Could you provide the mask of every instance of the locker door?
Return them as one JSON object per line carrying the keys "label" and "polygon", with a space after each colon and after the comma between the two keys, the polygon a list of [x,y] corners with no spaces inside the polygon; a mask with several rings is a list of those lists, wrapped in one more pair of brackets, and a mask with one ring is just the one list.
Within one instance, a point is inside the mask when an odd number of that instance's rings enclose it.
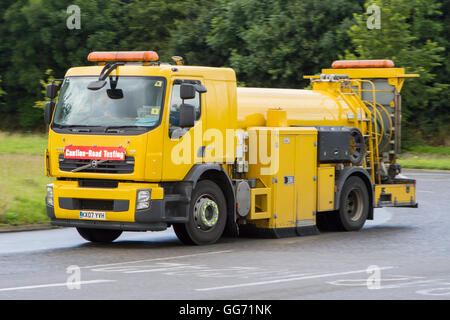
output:
{"label": "locker door", "polygon": [[317,149],[316,145],[317,139],[317,135],[307,134],[297,135],[296,149],[297,153],[295,169],[296,173],[296,205],[297,211],[296,220],[297,232],[299,232],[299,228],[313,226],[315,225],[315,216],[317,204],[317,189],[316,185],[317,181]]}
{"label": "locker door", "polygon": [[295,166],[296,150],[295,135],[284,135],[280,134],[279,147],[279,166],[278,171],[274,176],[276,183],[273,184],[274,188],[274,214],[276,214],[275,225],[276,228],[291,228],[296,226],[296,216],[295,199],[296,195]]}

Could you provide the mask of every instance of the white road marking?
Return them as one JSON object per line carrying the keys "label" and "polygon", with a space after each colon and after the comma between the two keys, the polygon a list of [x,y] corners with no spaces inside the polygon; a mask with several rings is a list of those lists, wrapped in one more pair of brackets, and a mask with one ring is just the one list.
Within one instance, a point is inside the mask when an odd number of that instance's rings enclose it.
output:
{"label": "white road marking", "polygon": [[[197,291],[208,291],[237,288],[255,286],[273,284],[287,282],[314,279],[328,277],[345,275],[359,273],[367,273],[367,269],[362,269],[364,270],[359,270],[344,272],[333,273],[313,275],[309,276],[305,276],[294,278],[286,278],[267,281],[263,281],[247,283],[243,283],[232,285],[228,285],[215,287],[194,289]],[[387,267],[380,267],[379,270],[385,270],[394,268],[396,267],[389,266]]]}
{"label": "white road marking", "polygon": [[[417,294],[427,295],[438,296],[450,295],[450,286],[448,286],[446,287],[435,288],[420,290],[416,291]],[[444,285],[450,285],[450,283],[444,283]]]}
{"label": "white road marking", "polygon": [[215,254],[228,253],[232,252],[232,250],[225,250],[221,251],[207,252],[203,253],[193,254],[178,256],[166,257],[149,259],[132,261],[122,262],[107,264],[89,266],[79,267],[82,268],[91,268],[106,267],[125,264],[139,263],[144,262],[161,261],[174,259],[187,258],[199,256]]}
{"label": "white road marking", "polygon": [[[367,279],[345,279],[341,280],[337,280],[325,282],[332,285],[341,286],[353,286],[366,287],[367,285]],[[399,275],[397,276],[392,276],[389,278],[380,277],[381,284],[382,283],[398,282],[407,281],[420,279],[424,279],[424,277],[408,276],[403,276]],[[380,286],[380,289],[388,288],[392,285],[382,285],[384,286]]]}
{"label": "white road marking", "polygon": [[[0,288],[0,292],[5,291],[13,291],[17,290],[36,289],[41,288],[56,287],[67,286],[67,282],[63,282],[65,283],[61,283],[45,284],[28,286],[16,287],[4,288]],[[112,282],[116,282],[116,280],[88,280],[90,281],[86,281],[72,282],[69,284],[72,286],[90,284],[101,283]]]}
{"label": "white road marking", "polygon": [[424,178],[420,178],[419,182],[420,184],[420,181],[424,181],[428,182],[430,181],[445,182],[449,182],[446,179],[442,178],[443,179],[439,179],[429,178],[430,179]]}

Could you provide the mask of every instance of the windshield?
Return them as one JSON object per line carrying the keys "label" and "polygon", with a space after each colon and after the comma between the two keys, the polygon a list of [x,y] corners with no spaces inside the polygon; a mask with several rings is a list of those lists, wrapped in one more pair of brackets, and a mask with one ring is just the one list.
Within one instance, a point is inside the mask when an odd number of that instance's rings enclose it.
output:
{"label": "windshield", "polygon": [[115,127],[153,127],[158,125],[162,111],[165,83],[164,78],[156,77],[148,77],[112,76],[107,79],[106,85],[98,90],[89,90],[88,85],[97,78],[93,77],[69,77],[64,80],[56,107],[53,124],[58,127]]}

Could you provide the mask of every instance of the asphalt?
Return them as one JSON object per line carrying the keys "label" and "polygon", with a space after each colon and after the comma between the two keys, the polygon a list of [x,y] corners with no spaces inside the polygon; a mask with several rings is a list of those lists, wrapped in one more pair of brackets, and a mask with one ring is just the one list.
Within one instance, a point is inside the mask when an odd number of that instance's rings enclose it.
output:
{"label": "asphalt", "polygon": [[171,230],[152,233],[125,233],[112,244],[94,244],[84,241],[73,228],[19,232],[0,233],[0,299],[77,299],[90,300],[133,299],[166,300],[175,299],[210,300],[233,299],[290,299],[382,299],[450,299],[450,172],[407,171],[405,175],[417,179],[417,196],[419,208],[384,208],[375,210],[375,220],[367,222],[360,232],[324,232],[315,236],[275,239],[227,238],[214,245],[197,247],[182,245]]}

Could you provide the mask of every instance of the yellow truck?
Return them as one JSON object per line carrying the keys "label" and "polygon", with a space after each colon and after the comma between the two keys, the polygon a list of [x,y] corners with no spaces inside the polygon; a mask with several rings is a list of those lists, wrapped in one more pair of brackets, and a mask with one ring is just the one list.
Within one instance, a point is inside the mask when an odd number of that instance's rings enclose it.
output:
{"label": "yellow truck", "polygon": [[92,242],[112,242],[124,231],[162,231],[172,226],[182,243],[199,245],[215,243],[221,236],[253,235],[260,237],[278,237],[315,234],[322,229],[353,231],[361,229],[367,219],[373,219],[375,207],[416,207],[415,180],[403,177],[396,159],[400,149],[401,103],[400,91],[406,77],[418,76],[405,73],[404,68],[396,68],[391,60],[335,61],[331,68],[322,70],[320,75],[309,76],[312,90],[249,88],[237,88],[235,72],[231,69],[183,65],[181,57],[174,57],[175,64],[161,63],[156,52],[150,51],[120,52],[92,52],[87,58],[94,65],[70,68],[64,78],[47,85],[47,95],[51,100],[45,106],[45,120],[49,127],[48,148],[45,153],[45,170],[47,175],[57,178],[47,186],[46,207],[52,225],[77,228],[82,237]]}

